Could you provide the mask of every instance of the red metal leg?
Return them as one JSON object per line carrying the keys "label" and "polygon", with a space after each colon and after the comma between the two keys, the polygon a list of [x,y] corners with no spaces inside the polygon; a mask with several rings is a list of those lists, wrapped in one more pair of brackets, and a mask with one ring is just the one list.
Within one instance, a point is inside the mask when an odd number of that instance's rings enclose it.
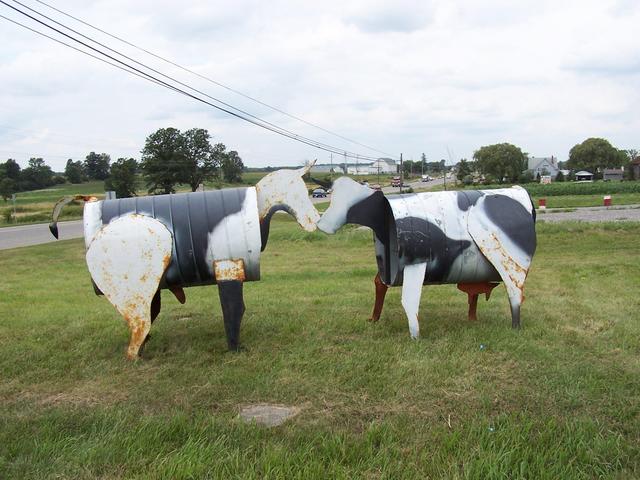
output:
{"label": "red metal leg", "polygon": [[374,278],[375,290],[375,303],[373,311],[369,321],[375,322],[379,320],[383,307],[385,296],[388,289],[388,286],[383,283],[378,273]]}

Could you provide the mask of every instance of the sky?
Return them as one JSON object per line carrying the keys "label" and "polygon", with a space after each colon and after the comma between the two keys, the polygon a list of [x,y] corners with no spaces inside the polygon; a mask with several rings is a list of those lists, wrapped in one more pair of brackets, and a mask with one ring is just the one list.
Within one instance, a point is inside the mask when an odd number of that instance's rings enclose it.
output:
{"label": "sky", "polygon": [[[212,79],[333,132],[375,149],[351,143],[295,120],[144,54],[63,16],[34,0],[19,1],[191,86],[297,134],[365,156],[387,156],[418,160],[423,152],[429,161],[468,159],[483,145],[510,142],[532,156],[552,156],[565,161],[572,146],[590,137],[603,137],[621,149],[640,148],[640,2],[633,0],[557,0],[377,1],[373,0],[306,2],[287,1],[145,0],[50,0],[53,6]],[[41,157],[57,171],[63,170],[67,159],[81,160],[91,151],[138,159],[146,137],[159,128],[207,128],[213,139],[238,152],[249,167],[295,165],[317,158],[319,164],[331,161],[327,152],[284,138],[64,47],[0,18],[0,159],[14,158],[24,167],[30,157]],[[0,3],[0,14],[43,31],[47,30]]]}

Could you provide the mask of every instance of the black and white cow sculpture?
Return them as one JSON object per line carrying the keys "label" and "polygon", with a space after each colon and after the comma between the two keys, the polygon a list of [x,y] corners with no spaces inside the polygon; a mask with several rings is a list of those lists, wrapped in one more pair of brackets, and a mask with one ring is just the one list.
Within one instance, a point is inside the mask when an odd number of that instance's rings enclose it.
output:
{"label": "black and white cow sculpture", "polygon": [[[94,198],[84,198],[84,232],[87,264],[95,286],[114,306],[127,322],[131,333],[127,355],[131,360],[137,357],[148,336],[151,324],[160,311],[160,289],[170,289],[184,304],[184,287],[217,284],[223,313],[225,330],[229,349],[238,350],[241,319],[245,310],[243,298],[243,283],[260,279],[260,253],[266,246],[271,216],[280,209],[292,214],[303,229],[314,232],[319,215],[310,200],[302,176],[309,170],[309,166],[296,170],[279,170],[266,176],[254,187],[98,201]],[[64,198],[55,208],[51,231],[57,237],[56,220],[62,206],[70,200]]]}
{"label": "black and white cow sculpture", "polygon": [[379,319],[388,286],[402,285],[402,303],[408,318],[410,333],[413,338],[419,337],[418,311],[423,284],[455,284],[469,295],[469,317],[475,319],[477,300],[479,293],[485,293],[487,297],[500,280],[505,284],[511,308],[512,327],[520,327],[520,306],[524,299],[523,288],[536,246],[535,211],[528,193],[520,187],[480,191],[427,192],[423,193],[386,196],[346,177],[341,177],[334,182],[331,204],[318,223],[318,228],[327,233],[334,233],[347,222],[367,226],[373,229],[378,271],[375,279],[376,289],[376,301],[372,317],[373,322]]}

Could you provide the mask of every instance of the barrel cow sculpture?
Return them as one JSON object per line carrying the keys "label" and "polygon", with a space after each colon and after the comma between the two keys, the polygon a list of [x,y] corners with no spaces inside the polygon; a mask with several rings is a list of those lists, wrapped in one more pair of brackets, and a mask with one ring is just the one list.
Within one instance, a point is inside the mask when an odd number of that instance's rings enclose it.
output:
{"label": "barrel cow sculpture", "polygon": [[185,300],[184,287],[217,284],[222,308],[225,330],[229,349],[238,350],[240,326],[245,309],[243,298],[243,283],[260,279],[260,254],[267,243],[271,216],[280,209],[292,215],[303,229],[314,232],[319,215],[309,198],[302,176],[309,170],[308,166],[297,170],[279,170],[266,176],[253,187],[99,201],[95,198],[78,196],[63,199],[56,205],[50,230],[57,239],[57,218],[63,205],[74,199],[84,199],[84,233],[87,265],[97,291],[105,295],[127,322],[131,334],[127,354],[130,359],[138,357],[149,333],[151,324],[160,312],[160,289],[170,289],[182,304]]}
{"label": "barrel cow sculpture", "polygon": [[331,204],[318,223],[318,228],[326,233],[334,233],[346,223],[368,226],[373,230],[378,272],[375,278],[376,298],[372,320],[379,320],[388,286],[402,285],[402,304],[408,318],[410,333],[413,338],[419,337],[418,314],[422,285],[433,284],[457,284],[459,289],[468,294],[470,319],[475,319],[478,294],[485,293],[487,298],[500,280],[505,284],[511,308],[512,326],[517,329],[520,325],[520,307],[524,299],[523,288],[536,246],[535,211],[528,193],[521,187],[479,191],[432,192],[386,196],[343,176],[334,182]]}

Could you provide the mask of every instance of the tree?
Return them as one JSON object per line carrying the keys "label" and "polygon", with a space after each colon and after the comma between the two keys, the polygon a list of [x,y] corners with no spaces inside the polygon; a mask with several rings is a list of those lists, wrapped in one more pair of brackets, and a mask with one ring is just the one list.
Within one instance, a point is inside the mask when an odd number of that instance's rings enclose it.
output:
{"label": "tree", "polygon": [[519,147],[508,143],[502,143],[482,147],[474,153],[474,157],[478,171],[487,177],[491,177],[499,183],[503,183],[506,180],[510,182],[516,182],[521,173],[526,169],[526,156]]}
{"label": "tree", "polygon": [[90,152],[86,157],[84,163],[84,167],[87,177],[94,180],[105,180],[109,175],[110,156],[105,153],[98,154],[94,152]]}
{"label": "tree", "polygon": [[242,178],[241,177],[244,166],[242,161],[237,152],[232,150],[227,153],[224,158],[222,162],[221,168],[223,176],[226,181],[230,183],[240,182]]}
{"label": "tree", "polygon": [[457,166],[457,172],[456,176],[459,181],[464,181],[465,177],[471,176],[473,172],[473,168],[472,164],[465,159],[461,159]]}
{"label": "tree", "polygon": [[[213,179],[217,176],[220,159],[219,155],[213,154],[216,153],[209,141],[210,135],[206,129],[198,128],[193,128],[183,133],[184,140],[185,164],[187,168],[185,182],[190,185],[192,191],[196,191],[199,185],[205,181]],[[216,148],[222,145],[223,151],[227,148],[221,144],[216,144]]]}
{"label": "tree", "polygon": [[565,181],[565,177],[562,171],[559,171],[556,176],[555,181],[558,182],[563,182]]}
{"label": "tree", "polygon": [[72,159],[68,159],[66,164],[65,171],[65,176],[68,181],[73,184],[78,184],[83,182],[86,179],[83,162],[79,161],[73,161]]}
{"label": "tree", "polygon": [[184,138],[178,129],[170,127],[159,129],[147,137],[142,153],[140,168],[145,179],[149,193],[173,193],[176,185],[185,181],[189,170],[185,155]]}
{"label": "tree", "polygon": [[17,192],[17,183],[14,179],[4,176],[6,177],[0,178],[0,194],[5,202],[15,193]]}
{"label": "tree", "polygon": [[137,180],[136,173],[138,169],[138,164],[134,158],[120,158],[111,165],[110,175],[105,182],[105,189],[116,191],[116,198],[124,198],[136,196],[136,192]]}
{"label": "tree", "polygon": [[589,138],[583,142],[574,146],[570,151],[569,158],[566,165],[571,169],[576,171],[585,170],[595,173],[606,168],[618,168],[627,164],[629,160],[626,153],[612,146],[607,140],[600,138]]}
{"label": "tree", "polygon": [[9,159],[5,162],[0,164],[0,179],[5,177],[13,180],[17,182],[20,179],[21,169],[20,165],[13,159]]}
{"label": "tree", "polygon": [[22,170],[21,175],[21,189],[28,190],[43,188],[53,185],[53,170],[46,164],[42,158],[31,158],[28,163],[28,167]]}
{"label": "tree", "polygon": [[411,160],[404,160],[403,163],[403,172],[406,177],[408,177],[412,174],[415,169],[414,165],[418,163]]}

